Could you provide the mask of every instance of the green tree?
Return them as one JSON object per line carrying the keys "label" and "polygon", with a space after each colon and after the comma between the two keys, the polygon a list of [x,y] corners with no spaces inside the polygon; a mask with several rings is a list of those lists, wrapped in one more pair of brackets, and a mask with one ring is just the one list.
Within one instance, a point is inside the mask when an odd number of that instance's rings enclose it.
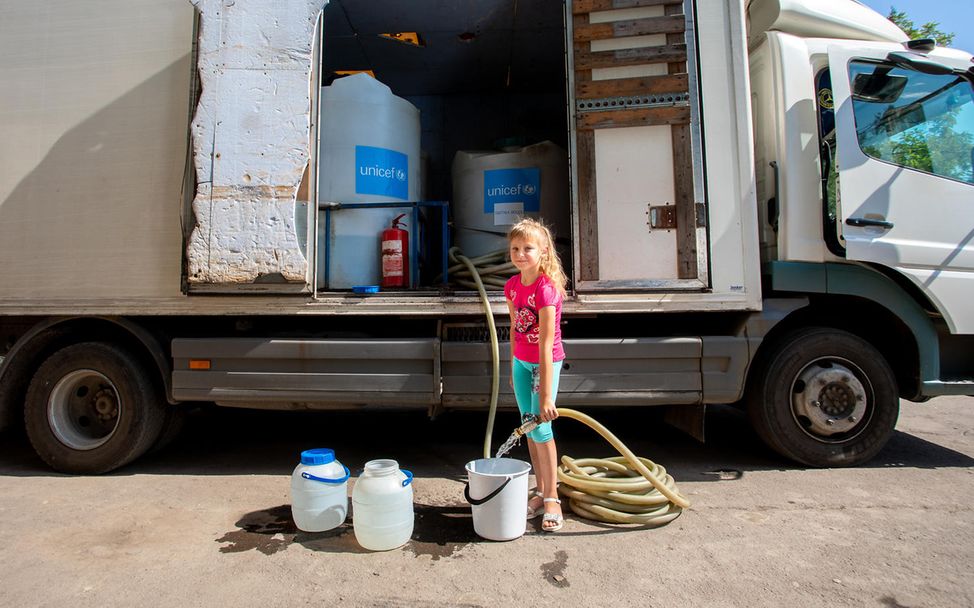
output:
{"label": "green tree", "polygon": [[916,39],[931,38],[935,39],[940,46],[949,47],[954,39],[955,34],[942,31],[939,29],[940,25],[938,22],[929,22],[918,26],[907,16],[905,12],[898,11],[891,5],[888,19],[899,27],[912,39]]}

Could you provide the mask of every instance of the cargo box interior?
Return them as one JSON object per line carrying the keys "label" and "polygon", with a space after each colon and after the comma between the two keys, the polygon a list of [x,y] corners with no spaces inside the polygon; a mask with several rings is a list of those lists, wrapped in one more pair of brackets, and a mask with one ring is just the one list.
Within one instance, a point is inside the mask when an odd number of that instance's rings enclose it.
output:
{"label": "cargo box interior", "polygon": [[[377,197],[390,206],[363,210],[334,209],[318,215],[318,291],[340,291],[380,281],[380,232],[398,215],[411,209],[392,207],[396,200],[449,201],[450,246],[463,243],[463,232],[506,234],[507,224],[463,226],[459,218],[456,200],[453,167],[458,151],[510,151],[547,141],[562,154],[559,198],[565,214],[557,227],[559,246],[570,244],[568,158],[564,9],[562,3],[492,0],[455,2],[380,0],[367,2],[331,0],[323,11],[319,85],[326,87],[363,70],[419,110],[419,158],[409,158],[411,166],[418,161],[422,169],[412,174],[421,182],[390,196]],[[413,245],[421,254],[412,267],[419,273],[406,285],[414,291],[462,292],[471,289],[455,283],[445,288],[439,276],[443,264],[442,207],[428,206],[415,211],[416,227],[407,215],[409,238],[422,241]],[[326,193],[324,163],[336,162],[341,154],[362,154],[358,142],[387,153],[386,146],[354,141],[338,152],[328,148],[328,132],[324,126],[319,136],[319,205],[350,202]],[[352,105],[351,116],[336,119],[353,131],[373,120],[368,107]],[[476,212],[483,212],[483,177],[477,184]],[[351,202],[371,202],[367,190],[356,190]],[[326,111],[337,111],[322,100],[321,123],[327,124]],[[566,267],[572,266],[568,247],[561,254]],[[345,221],[355,213],[370,218]],[[535,187],[541,187],[541,178],[535,174]],[[360,268],[351,271],[341,266],[356,265]],[[500,235],[500,248],[507,247]]]}

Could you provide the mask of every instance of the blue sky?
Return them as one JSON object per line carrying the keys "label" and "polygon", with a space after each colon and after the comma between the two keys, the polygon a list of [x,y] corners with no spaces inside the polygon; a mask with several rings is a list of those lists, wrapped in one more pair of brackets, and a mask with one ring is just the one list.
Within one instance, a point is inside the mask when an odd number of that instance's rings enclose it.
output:
{"label": "blue sky", "polygon": [[905,12],[912,21],[918,25],[933,21],[940,23],[939,30],[955,34],[952,46],[974,54],[974,1],[970,0],[858,0],[863,4],[872,8],[884,16],[888,16],[891,5],[899,11]]}

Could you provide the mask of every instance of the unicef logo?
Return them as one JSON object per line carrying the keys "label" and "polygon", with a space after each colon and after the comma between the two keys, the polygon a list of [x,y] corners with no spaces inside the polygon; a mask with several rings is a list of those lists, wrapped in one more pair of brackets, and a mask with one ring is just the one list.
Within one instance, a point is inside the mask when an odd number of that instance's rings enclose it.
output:
{"label": "unicef logo", "polygon": [[531,184],[525,184],[523,188],[524,193],[527,195],[532,195],[535,193],[536,189],[535,185]]}
{"label": "unicef logo", "polygon": [[406,179],[406,173],[405,171],[401,169],[397,169],[395,172],[395,179],[399,180],[400,181],[405,181]]}

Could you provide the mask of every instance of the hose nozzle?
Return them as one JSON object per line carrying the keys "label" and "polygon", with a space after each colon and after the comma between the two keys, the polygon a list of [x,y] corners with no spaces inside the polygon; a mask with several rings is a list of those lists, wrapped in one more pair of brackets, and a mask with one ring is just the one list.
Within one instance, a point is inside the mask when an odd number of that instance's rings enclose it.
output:
{"label": "hose nozzle", "polygon": [[522,425],[514,431],[515,436],[520,437],[525,435],[535,429],[542,422],[539,416],[529,414],[524,416]]}

